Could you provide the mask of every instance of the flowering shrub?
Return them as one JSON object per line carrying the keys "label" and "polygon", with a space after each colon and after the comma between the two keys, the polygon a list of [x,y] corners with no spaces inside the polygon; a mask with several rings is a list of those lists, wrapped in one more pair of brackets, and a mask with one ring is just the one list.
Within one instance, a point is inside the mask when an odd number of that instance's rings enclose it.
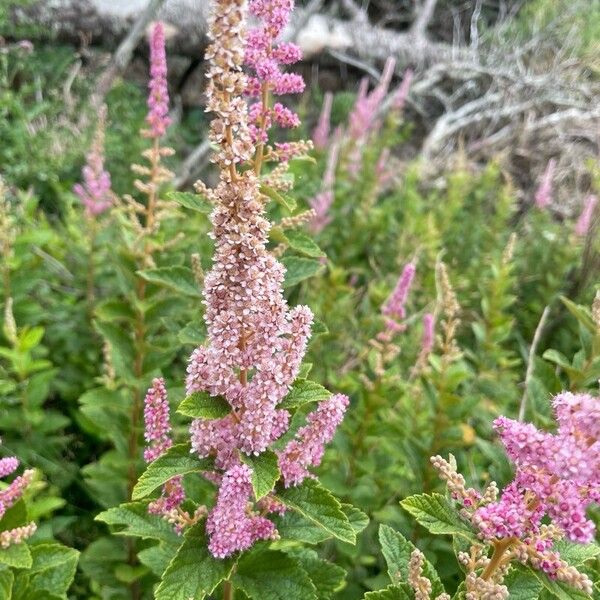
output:
{"label": "flowering shrub", "polygon": [[[432,533],[454,535],[458,559],[465,571],[464,583],[460,587],[466,598],[507,598],[526,588],[533,598],[545,592],[555,595],[592,594],[593,582],[581,567],[600,553],[600,546],[593,543],[595,525],[585,516],[585,509],[599,499],[598,443],[599,399],[590,395],[565,392],[557,396],[553,402],[558,429],[556,435],[540,431],[535,426],[501,417],[494,421],[508,456],[514,462],[516,471],[513,481],[499,491],[494,481],[482,493],[466,486],[464,477],[457,472],[454,456],[448,461],[436,455],[431,461],[448,487],[449,499],[437,494],[412,496],[402,501],[402,506]],[[416,597],[429,598],[432,591],[436,598],[449,597],[443,590],[438,576],[419,550],[399,534],[382,525],[380,539],[393,583],[385,592],[365,594],[368,599],[400,597],[412,590]],[[585,454],[589,462],[580,461]]]}

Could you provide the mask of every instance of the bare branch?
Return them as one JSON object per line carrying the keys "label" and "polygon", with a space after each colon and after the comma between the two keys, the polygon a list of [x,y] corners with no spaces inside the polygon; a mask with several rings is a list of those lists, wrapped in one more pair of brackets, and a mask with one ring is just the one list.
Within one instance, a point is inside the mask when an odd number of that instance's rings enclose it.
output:
{"label": "bare branch", "polygon": [[418,9],[418,13],[414,22],[409,32],[416,37],[424,37],[428,26],[433,16],[435,9],[438,0],[424,0]]}

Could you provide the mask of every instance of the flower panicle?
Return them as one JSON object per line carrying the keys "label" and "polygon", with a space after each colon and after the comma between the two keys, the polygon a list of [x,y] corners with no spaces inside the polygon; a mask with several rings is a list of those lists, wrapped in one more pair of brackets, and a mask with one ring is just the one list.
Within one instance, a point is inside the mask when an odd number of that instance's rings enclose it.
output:
{"label": "flower panicle", "polygon": [[598,398],[584,393],[563,392],[553,399],[554,414],[558,426],[556,434],[541,431],[531,424],[518,422],[504,417],[497,418],[494,424],[509,458],[515,464],[515,477],[499,494],[496,486],[490,486],[483,495],[465,486],[464,478],[456,470],[456,466],[438,457],[432,457],[432,463],[446,483],[452,497],[461,504],[461,515],[471,523],[485,543],[508,550],[508,558],[523,563],[545,572],[552,579],[561,581],[590,594],[591,582],[587,576],[568,565],[554,548],[554,542],[564,537],[576,543],[588,543],[594,540],[595,525],[585,514],[589,505],[600,502],[600,403]]}
{"label": "flower panicle", "polygon": [[149,93],[147,102],[148,112],[146,119],[149,129],[144,132],[148,138],[158,139],[164,136],[171,121],[168,115],[169,111],[169,99],[167,77],[167,63],[165,45],[165,33],[163,24],[159,21],[155,23],[151,33],[150,42],[150,68]]}
{"label": "flower panicle", "polygon": [[[283,293],[284,267],[267,248],[271,224],[265,214],[267,196],[260,191],[267,181],[279,188],[285,184],[286,161],[312,148],[309,142],[287,142],[268,145],[268,130],[275,124],[287,127],[298,125],[297,115],[280,103],[270,104],[270,96],[303,90],[304,83],[297,74],[283,72],[280,66],[295,63],[301,56],[296,46],[278,40],[293,7],[292,0],[251,0],[247,7],[260,24],[246,33],[246,4],[241,0],[215,0],[209,22],[207,110],[213,114],[209,136],[216,148],[212,161],[219,167],[219,181],[213,189],[198,185],[213,203],[211,236],[215,245],[212,268],[204,275],[203,298],[208,341],[193,352],[187,368],[186,393],[203,392],[223,398],[231,409],[226,416],[215,419],[195,419],[189,428],[193,454],[214,459],[214,469],[202,474],[218,487],[216,504],[206,513],[210,552],[219,559],[247,549],[258,540],[278,538],[275,526],[265,515],[286,510],[276,499],[254,501],[251,482],[252,471],[241,459],[262,454],[289,429],[290,412],[279,407],[299,373],[311,331],[313,316],[308,306],[289,307]],[[320,444],[333,435],[332,422],[342,420],[324,417],[327,406],[316,409],[319,416],[309,417],[304,435],[312,440],[312,456],[297,456],[299,468],[318,465]],[[266,176],[260,172],[264,160],[281,163]],[[241,70],[244,62],[251,68],[249,77]],[[248,108],[246,98],[258,97]]]}
{"label": "flower panicle", "polygon": [[73,190],[80,199],[85,208],[86,215],[90,218],[97,217],[108,209],[114,204],[115,198],[112,188],[110,173],[105,168],[105,139],[106,117],[106,107],[102,106],[100,112],[91,148],[86,157],[86,163],[82,170],[83,182],[75,184]]}
{"label": "flower panicle", "polygon": [[[0,521],[9,509],[13,506],[22,498],[25,491],[33,480],[35,473],[33,469],[29,469],[24,471],[22,475],[15,477],[11,483],[5,488],[0,491]],[[31,522],[24,526],[8,529],[0,532],[0,547],[5,549],[12,545],[18,544],[24,541],[35,533],[37,527],[34,522]],[[0,460],[0,478],[6,477],[14,473],[19,468],[19,460],[15,457],[5,457]]]}
{"label": "flower panicle", "polygon": [[592,224],[594,213],[598,204],[598,196],[591,194],[586,197],[586,198],[581,212],[575,226],[575,232],[577,236],[582,237],[586,236]]}
{"label": "flower panicle", "polygon": [[540,182],[535,194],[535,203],[538,209],[546,208],[552,201],[553,182],[556,166],[556,160],[553,158],[548,161]]}
{"label": "flower panicle", "polygon": [[331,123],[330,123],[333,100],[333,94],[330,92],[326,92],[324,96],[323,103],[317,124],[313,132],[312,137],[314,145],[317,150],[323,150],[328,146]]}

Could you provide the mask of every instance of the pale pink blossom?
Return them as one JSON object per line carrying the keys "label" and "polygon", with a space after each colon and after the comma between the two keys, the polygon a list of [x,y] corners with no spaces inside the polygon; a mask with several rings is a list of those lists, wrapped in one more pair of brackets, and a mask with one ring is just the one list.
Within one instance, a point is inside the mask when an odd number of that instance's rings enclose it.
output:
{"label": "pale pink blossom", "polygon": [[544,172],[539,186],[535,194],[535,203],[537,207],[541,209],[544,208],[550,204],[552,200],[552,187],[556,163],[556,159],[550,159],[548,162]]}
{"label": "pale pink blossom", "polygon": [[165,48],[165,39],[164,28],[162,22],[157,22],[153,28],[150,43],[150,74],[148,104],[149,111],[146,120],[150,127],[149,138],[159,138],[164,135],[171,121],[168,115],[169,109],[169,100],[167,78],[167,64]]}
{"label": "pale pink blossom", "polygon": [[575,234],[581,237],[585,236],[590,228],[595,210],[598,203],[598,197],[594,195],[587,195],[584,205],[576,224],[575,229]]}
{"label": "pale pink blossom", "polygon": [[327,146],[329,141],[331,113],[333,101],[333,94],[330,92],[326,92],[324,98],[322,107],[317,125],[314,130],[312,137],[315,148],[319,150],[324,150]]}

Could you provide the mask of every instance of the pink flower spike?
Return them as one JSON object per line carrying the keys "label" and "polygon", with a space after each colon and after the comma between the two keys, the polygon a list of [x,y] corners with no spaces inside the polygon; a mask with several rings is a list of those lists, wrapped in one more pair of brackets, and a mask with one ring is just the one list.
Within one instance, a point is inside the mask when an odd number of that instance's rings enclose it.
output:
{"label": "pink flower spike", "polygon": [[148,391],[145,398],[144,418],[145,426],[145,440],[151,443],[144,452],[144,458],[147,463],[151,462],[155,460],[171,447],[172,443],[170,436],[171,429],[170,420],[170,410],[164,380],[161,378],[155,378],[152,383],[152,387]]}
{"label": "pink flower spike", "polygon": [[550,159],[548,162],[540,183],[535,195],[535,203],[538,208],[542,209],[548,206],[552,200],[552,186],[556,163],[556,159]]}
{"label": "pink flower spike", "polygon": [[164,28],[162,22],[157,22],[153,28],[150,43],[150,74],[148,104],[149,111],[146,120],[150,128],[149,137],[157,139],[164,135],[171,121],[168,116],[169,108],[169,100],[167,80],[167,62],[166,57]]}
{"label": "pink flower spike", "polygon": [[326,148],[329,140],[331,111],[333,100],[333,94],[330,92],[326,92],[325,94],[321,111],[317,125],[314,130],[312,137],[315,149],[322,150]]}
{"label": "pink flower spike", "polygon": [[408,67],[405,72],[402,82],[395,92],[393,97],[392,110],[401,113],[403,110],[407,99],[414,75],[414,71]]}
{"label": "pink flower spike", "polygon": [[335,173],[339,156],[340,145],[339,136],[339,130],[336,130],[336,134],[330,147],[327,159],[327,163],[320,192],[308,202],[315,212],[315,215],[311,221],[310,227],[313,232],[318,233],[323,230],[330,221],[329,211],[334,201],[334,195]]}
{"label": "pink flower spike", "polygon": [[18,468],[19,462],[17,458],[13,457],[8,457],[6,458],[0,459],[0,478],[6,477],[12,473]]}
{"label": "pink flower spike", "polygon": [[584,203],[584,206],[575,226],[575,232],[577,236],[584,237],[590,228],[595,209],[598,203],[598,197],[594,195],[588,195]]}
{"label": "pink flower spike", "polygon": [[405,319],[406,313],[405,305],[412,285],[416,270],[416,266],[413,262],[409,262],[405,266],[395,288],[382,309],[382,313],[386,316],[395,318],[401,320]]}
{"label": "pink flower spike", "polygon": [[320,402],[318,408],[307,416],[307,424],[298,430],[294,439],[288,443],[284,450],[279,453],[279,466],[286,487],[298,485],[305,479],[312,476],[307,467],[320,465],[323,456],[325,444],[332,440],[339,425],[342,421],[349,402],[348,396],[337,394],[327,400]]}
{"label": "pink flower spike", "polygon": [[82,170],[83,182],[75,184],[73,188],[74,193],[79,197],[85,208],[86,215],[90,218],[96,217],[108,209],[114,203],[114,195],[111,188],[111,178],[109,172],[105,170],[104,141],[105,137],[106,107],[102,107],[91,148],[86,157],[86,163]]}
{"label": "pink flower spike", "polygon": [[206,527],[209,537],[209,550],[215,558],[225,558],[237,552],[245,550],[259,540],[273,539],[277,536],[274,524],[269,519],[248,512],[248,504],[252,495],[251,470],[247,465],[237,465],[232,467],[224,474],[218,494],[216,505],[208,516]]}
{"label": "pink flower spike", "polygon": [[430,354],[433,348],[434,342],[434,335],[435,319],[433,313],[425,313],[423,316],[423,331],[421,345],[421,354],[426,357]]}

